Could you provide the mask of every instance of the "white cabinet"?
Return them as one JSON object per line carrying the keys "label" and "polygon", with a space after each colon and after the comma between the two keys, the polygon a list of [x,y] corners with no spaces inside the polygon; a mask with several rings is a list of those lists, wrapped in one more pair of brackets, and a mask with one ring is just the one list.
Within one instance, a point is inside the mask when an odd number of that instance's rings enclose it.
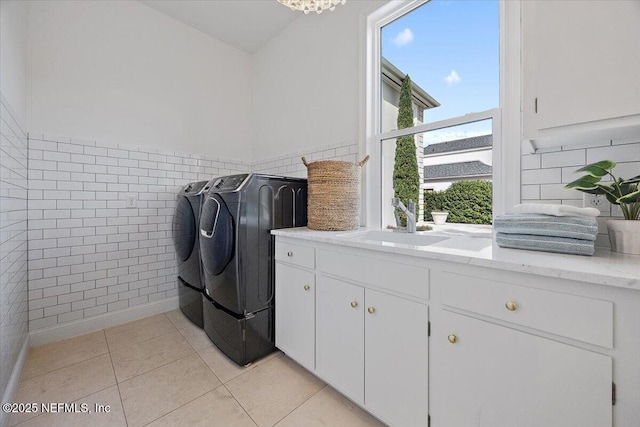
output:
{"label": "white cabinet", "polygon": [[320,277],[318,281],[317,300],[317,371],[319,375],[353,400],[360,404],[364,402],[364,318],[363,312],[364,302],[364,288],[326,277]]}
{"label": "white cabinet", "polygon": [[437,275],[439,281],[443,283],[441,295],[442,304],[456,308],[501,320],[607,348],[613,348],[613,302],[532,288],[509,283],[440,271]]}
{"label": "white cabinet", "polygon": [[636,1],[587,1],[558,0],[523,2],[523,84],[524,132],[525,138],[548,135],[566,126],[574,126],[576,131],[582,129],[581,125],[601,121],[609,121],[640,114],[640,4]]}
{"label": "white cabinet", "polygon": [[275,317],[276,337],[276,346],[307,369],[314,370],[315,366],[315,277],[314,273],[280,263],[276,264],[276,281],[275,285],[276,293]]}
{"label": "white cabinet", "polygon": [[[637,425],[640,396],[640,339],[636,329],[640,321],[640,300],[634,291],[587,285],[575,281],[437,261],[291,238],[276,241],[276,346],[390,427],[428,427],[430,419],[432,427],[603,427]],[[614,381],[617,404],[613,407]]]}
{"label": "white cabinet", "polygon": [[432,372],[435,382],[432,393],[437,393],[439,405],[432,413],[433,425],[452,427],[604,427],[612,425],[612,361],[610,357],[462,315],[443,310],[438,334],[434,334],[440,351],[439,366],[433,367]]}
{"label": "white cabinet", "polygon": [[365,405],[393,426],[425,426],[428,415],[428,307],[423,304],[372,290],[366,288],[365,293],[366,308],[365,318]]}
{"label": "white cabinet", "polygon": [[318,279],[317,296],[317,373],[335,387],[391,425],[405,427],[426,426],[428,417],[428,309],[426,305],[331,278],[322,276]]}

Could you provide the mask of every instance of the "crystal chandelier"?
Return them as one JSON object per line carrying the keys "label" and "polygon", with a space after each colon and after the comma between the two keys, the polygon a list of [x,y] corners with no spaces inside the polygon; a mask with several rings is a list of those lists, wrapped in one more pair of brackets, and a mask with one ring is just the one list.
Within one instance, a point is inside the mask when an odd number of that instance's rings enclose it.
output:
{"label": "crystal chandelier", "polygon": [[296,10],[303,11],[305,15],[312,11],[314,11],[319,14],[328,9],[332,12],[337,4],[345,4],[347,0],[276,0],[280,3],[288,7],[292,10]]}

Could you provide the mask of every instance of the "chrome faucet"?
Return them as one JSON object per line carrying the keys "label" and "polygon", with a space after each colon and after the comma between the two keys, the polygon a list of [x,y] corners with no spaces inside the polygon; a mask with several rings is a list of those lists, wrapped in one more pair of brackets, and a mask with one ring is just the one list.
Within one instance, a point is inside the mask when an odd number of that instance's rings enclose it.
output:
{"label": "chrome faucet", "polygon": [[397,197],[392,199],[392,206],[397,209],[401,211],[406,215],[407,219],[407,233],[416,233],[416,204],[409,198],[408,205],[408,209]]}

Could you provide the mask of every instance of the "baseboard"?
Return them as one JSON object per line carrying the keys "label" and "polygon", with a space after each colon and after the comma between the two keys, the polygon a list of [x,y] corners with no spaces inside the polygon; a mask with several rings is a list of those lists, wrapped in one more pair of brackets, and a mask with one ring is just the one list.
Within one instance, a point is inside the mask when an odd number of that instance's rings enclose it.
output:
{"label": "baseboard", "polygon": [[[30,338],[28,334],[24,340],[23,344],[15,363],[10,377],[2,397],[1,403],[12,403],[20,381],[22,371],[27,358],[30,345]],[[9,418],[9,414],[2,411],[0,411],[0,427],[6,426]]]}
{"label": "baseboard", "polygon": [[31,346],[38,346],[111,327],[131,321],[157,314],[173,310],[179,308],[178,296],[163,300],[149,303],[116,311],[107,313],[86,319],[82,319],[75,321],[51,327],[30,332],[30,342]]}

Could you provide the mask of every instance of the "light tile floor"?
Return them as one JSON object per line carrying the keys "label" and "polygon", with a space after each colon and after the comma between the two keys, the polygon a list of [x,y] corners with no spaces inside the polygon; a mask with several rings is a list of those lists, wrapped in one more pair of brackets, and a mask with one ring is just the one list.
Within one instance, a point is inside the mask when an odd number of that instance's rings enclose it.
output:
{"label": "light tile floor", "polygon": [[51,402],[87,404],[92,411],[96,404],[110,406],[110,412],[74,413],[12,414],[8,425],[56,427],[89,426],[95,427],[148,426],[279,427],[344,427],[384,427],[382,424],[280,352],[276,352],[246,367],[239,367],[213,346],[205,333],[190,322],[180,311],[176,310],[81,336],[31,349],[14,402]]}

